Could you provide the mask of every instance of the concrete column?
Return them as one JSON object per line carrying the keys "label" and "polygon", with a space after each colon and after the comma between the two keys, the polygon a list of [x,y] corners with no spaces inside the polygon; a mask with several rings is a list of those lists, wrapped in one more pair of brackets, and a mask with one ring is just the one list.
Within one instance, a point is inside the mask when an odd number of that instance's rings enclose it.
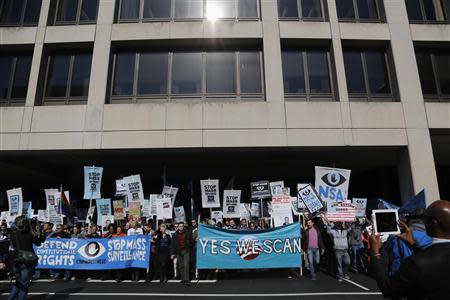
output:
{"label": "concrete column", "polygon": [[[111,45],[111,33],[114,16],[115,4],[115,0],[100,0],[98,17],[97,21],[95,41],[93,51],[91,73],[89,87],[88,102],[85,121],[85,131],[102,131],[103,113],[103,109],[107,93],[106,89],[108,78],[109,65]],[[98,146],[100,134],[96,135],[87,135],[85,146],[89,148],[91,143],[95,143]]]}
{"label": "concrete column", "polygon": [[[427,197],[428,205],[439,198],[439,191],[430,135],[428,125],[415,56],[414,50],[406,8],[404,1],[384,1],[387,20],[390,29],[391,37],[391,44],[400,97],[403,107],[405,121],[408,140],[408,153],[411,172],[413,191],[414,194],[425,188]],[[400,177],[406,176],[405,172],[401,172]],[[404,195],[410,194],[403,190]]]}

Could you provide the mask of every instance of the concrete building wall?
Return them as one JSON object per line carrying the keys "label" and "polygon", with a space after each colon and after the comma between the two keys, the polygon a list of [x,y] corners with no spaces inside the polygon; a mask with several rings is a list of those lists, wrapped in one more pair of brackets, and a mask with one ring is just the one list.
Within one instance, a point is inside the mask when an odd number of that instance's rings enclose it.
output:
{"label": "concrete building wall", "polygon": [[[400,166],[402,194],[403,199],[425,187],[430,200],[439,199],[439,194],[429,129],[450,128],[450,103],[424,103],[420,85],[413,47],[414,42],[450,41],[450,25],[409,25],[404,0],[384,1],[387,23],[338,23],[335,0],[327,0],[329,19],[324,22],[278,21],[277,0],[261,0],[261,21],[174,22],[127,24],[113,24],[115,5],[114,0],[100,0],[97,25],[63,26],[46,26],[50,0],[44,0],[38,27],[0,28],[0,45],[34,45],[31,73],[25,107],[0,107],[0,150],[83,149],[154,148],[209,147],[330,146],[406,146],[407,150]],[[206,39],[250,38],[262,40],[264,62],[265,102],[207,101],[187,99],[165,102],[138,104],[105,104],[111,47],[111,43],[133,40]],[[338,102],[297,102],[284,99],[280,39],[323,40],[330,43],[337,76]],[[49,44],[67,45],[86,41],[93,44],[93,58],[87,105],[35,106],[41,60],[44,47]],[[358,40],[387,42],[391,45],[400,98],[400,102],[349,102],[341,43]]]}

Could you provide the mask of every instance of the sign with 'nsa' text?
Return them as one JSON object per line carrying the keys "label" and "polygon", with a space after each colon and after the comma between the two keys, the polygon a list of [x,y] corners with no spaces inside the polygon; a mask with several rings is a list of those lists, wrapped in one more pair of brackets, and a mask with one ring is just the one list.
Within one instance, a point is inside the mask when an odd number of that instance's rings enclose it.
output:
{"label": "sign with 'nsa' text", "polygon": [[315,167],[315,188],[318,193],[320,198],[326,202],[338,201],[342,201],[347,200],[349,184],[351,170],[331,168],[321,167]]}
{"label": "sign with 'nsa' text", "polygon": [[46,269],[63,269],[86,270],[103,270],[114,269],[137,268],[147,268],[150,257],[150,241],[148,236],[138,235],[125,237],[106,239],[61,239],[49,238],[39,247],[34,246],[35,253],[39,258],[37,268]]}
{"label": "sign with 'nsa' text", "polygon": [[206,225],[199,224],[198,234],[197,255],[197,269],[247,269],[270,268],[295,268],[301,266],[301,245],[300,226],[298,222],[287,226],[265,230],[249,231],[242,231],[221,229]]}

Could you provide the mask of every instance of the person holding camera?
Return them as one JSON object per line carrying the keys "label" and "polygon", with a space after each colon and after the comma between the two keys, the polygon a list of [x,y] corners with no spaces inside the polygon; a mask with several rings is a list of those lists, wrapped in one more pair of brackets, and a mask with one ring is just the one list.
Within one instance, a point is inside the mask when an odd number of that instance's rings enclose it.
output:
{"label": "person holding camera", "polygon": [[30,282],[34,271],[34,269],[38,262],[38,256],[34,253],[33,245],[40,246],[45,240],[44,236],[41,234],[39,225],[36,220],[30,220],[23,216],[20,216],[15,219],[16,228],[11,235],[11,240],[13,248],[14,249],[12,254],[13,260],[13,269],[15,277],[15,282],[11,288],[10,294],[8,299],[11,300],[20,299],[18,300],[26,299]]}

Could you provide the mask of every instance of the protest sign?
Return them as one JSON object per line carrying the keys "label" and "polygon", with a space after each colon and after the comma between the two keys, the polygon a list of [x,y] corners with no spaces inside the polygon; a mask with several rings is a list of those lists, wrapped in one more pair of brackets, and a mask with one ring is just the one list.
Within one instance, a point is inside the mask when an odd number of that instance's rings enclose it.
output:
{"label": "protest sign", "polygon": [[159,194],[151,194],[150,197],[150,216],[152,217],[157,215],[157,207],[156,209],[157,201],[160,199],[166,198],[170,198],[170,196],[168,197],[163,196],[165,195]]}
{"label": "protest sign", "polygon": [[223,217],[228,218],[238,218],[240,217],[239,210],[239,206],[241,198],[241,190],[224,190],[223,201]]}
{"label": "protest sign", "polygon": [[270,198],[272,194],[271,195],[270,185],[269,181],[259,181],[257,182],[252,182],[251,185],[251,198],[254,199],[261,199]]}
{"label": "protest sign", "polygon": [[104,270],[117,269],[140,268],[148,269],[148,262],[150,258],[150,241],[148,236],[139,235],[133,236],[104,239],[61,239],[49,238],[39,247],[34,246],[35,252],[39,259],[37,267],[39,269],[89,270]]}
{"label": "protest sign", "polygon": [[260,216],[260,203],[256,202],[254,202],[252,203],[251,204],[250,212],[252,218],[253,217],[259,218]]}
{"label": "protest sign", "polygon": [[305,210],[306,210],[306,207],[303,201],[300,199],[299,194],[298,192],[302,189],[308,185],[309,184],[299,183],[297,185],[297,199],[298,199],[297,203],[298,207],[297,207],[300,211]]}
{"label": "protest sign", "polygon": [[89,208],[86,216],[86,223],[90,225],[94,224],[93,223],[93,218],[95,210],[95,206],[93,206]]}
{"label": "protest sign", "polygon": [[272,197],[272,219],[273,217],[275,227],[287,225],[293,223],[292,211],[291,206],[291,201],[289,196],[285,195],[277,195]]}
{"label": "protest sign", "polygon": [[19,216],[22,215],[23,209],[23,204],[22,189],[18,188],[16,189],[7,190],[7,195],[9,207],[9,216],[14,219]]}
{"label": "protest sign", "polygon": [[354,222],[355,220],[355,208],[351,202],[350,201],[346,201],[344,202],[333,202],[327,203],[327,209],[326,218],[331,222]]}
{"label": "protest sign", "polygon": [[26,216],[28,218],[32,218],[33,211],[32,210],[32,202],[23,202],[23,208],[22,215]]}
{"label": "protest sign", "polygon": [[128,213],[129,219],[136,221],[137,221],[140,219],[141,215],[141,205],[139,201],[128,202]]}
{"label": "protest sign", "polygon": [[103,169],[102,167],[89,167],[85,166],[84,169],[84,199],[97,199],[101,198],[101,184]]}
{"label": "protest sign", "polygon": [[274,182],[270,182],[270,187],[272,196],[273,195],[277,195],[282,193],[282,189],[284,186],[284,181],[278,181]]}
{"label": "protest sign", "polygon": [[174,217],[175,222],[185,222],[186,220],[185,211],[183,206],[179,206],[181,207],[174,207],[174,213],[175,219]]}
{"label": "protest sign", "polygon": [[249,269],[272,268],[301,268],[301,245],[300,226],[298,222],[284,227],[265,230],[245,231],[227,230],[201,224],[199,224],[198,234],[197,255],[197,269]]}
{"label": "protest sign", "polygon": [[158,220],[172,219],[172,203],[171,198],[161,198],[156,201],[156,205],[157,217]]}
{"label": "protest sign", "polygon": [[292,211],[294,215],[299,215],[300,211],[299,213],[298,204],[298,198],[296,197],[290,197],[291,207]]}
{"label": "protest sign", "polygon": [[200,181],[202,200],[202,207],[205,208],[215,208],[220,207],[219,185],[219,180],[215,179],[212,180],[210,179],[206,180],[202,180]]}
{"label": "protest sign", "polygon": [[353,197],[352,202],[355,207],[355,213],[356,217],[365,217],[366,215],[367,198],[354,198]]}
{"label": "protest sign", "polygon": [[424,189],[412,198],[404,203],[398,212],[401,213],[411,213],[415,211],[417,209],[425,209],[426,207],[426,198],[425,189]]}
{"label": "protest sign", "polygon": [[123,178],[121,179],[117,179],[116,182],[116,195],[119,196],[123,196],[127,195],[127,187],[123,179]]}
{"label": "protest sign", "polygon": [[141,202],[144,198],[143,189],[141,180],[140,175],[133,175],[123,178],[126,188],[127,192],[128,202],[129,203],[133,201],[137,201]]}
{"label": "protest sign", "polygon": [[219,210],[220,211],[212,211],[211,214],[211,219],[214,219],[216,223],[216,224],[220,222],[221,223],[223,224],[223,212]]}
{"label": "protest sign", "polygon": [[315,187],[318,194],[321,199],[326,202],[339,201],[343,201],[347,199],[350,176],[351,170],[333,168],[319,167],[315,166]]}
{"label": "protest sign", "polygon": [[114,216],[112,215],[104,215],[106,216],[102,216],[102,222],[101,226],[102,230],[102,233],[106,233],[108,231],[108,227],[110,224],[114,224]]}
{"label": "protest sign", "polygon": [[380,205],[381,203],[381,208],[388,209],[394,209],[399,210],[400,208],[400,207],[393,204],[382,199],[379,199]]}
{"label": "protest sign", "polygon": [[309,184],[307,186],[299,190],[298,194],[298,198],[302,201],[310,213],[313,214],[318,211],[324,208],[324,206],[320,198],[314,188]]}
{"label": "protest sign", "polygon": [[102,217],[105,216],[111,215],[111,199],[98,199],[96,200],[97,214],[97,225],[101,226],[102,224]]}
{"label": "protest sign", "polygon": [[170,186],[164,186],[161,194],[164,195],[165,198],[167,198],[167,197],[171,199],[171,203],[172,207],[174,206],[177,193],[178,193],[178,188]]}
{"label": "protest sign", "polygon": [[114,200],[113,203],[114,215],[114,219],[119,221],[125,219],[125,214],[123,205],[123,201],[121,200]]}
{"label": "protest sign", "polygon": [[239,205],[239,209],[240,219],[250,220],[251,218],[251,212],[250,214],[251,207],[249,203],[240,203]]}
{"label": "protest sign", "polygon": [[0,217],[1,221],[5,220],[6,221],[9,217],[9,211],[2,211],[0,215]]}
{"label": "protest sign", "polygon": [[143,199],[142,204],[142,215],[143,217],[148,218],[150,217],[150,200],[148,199]]}
{"label": "protest sign", "polygon": [[38,221],[43,222],[48,222],[48,215],[47,210],[38,210],[38,212],[37,217]]}

